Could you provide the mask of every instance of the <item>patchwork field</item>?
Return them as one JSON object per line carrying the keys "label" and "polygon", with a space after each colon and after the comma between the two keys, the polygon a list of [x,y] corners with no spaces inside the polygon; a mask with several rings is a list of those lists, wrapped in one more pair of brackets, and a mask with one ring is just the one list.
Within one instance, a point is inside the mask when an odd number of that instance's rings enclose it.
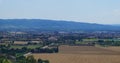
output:
{"label": "patchwork field", "polygon": [[46,59],[50,60],[50,63],[120,63],[120,51],[119,53],[120,47],[114,47],[114,50],[113,47],[103,48],[91,46],[69,46],[63,45],[65,46],[60,46],[59,49],[59,53],[51,54],[33,54],[37,60],[38,58],[45,59]]}

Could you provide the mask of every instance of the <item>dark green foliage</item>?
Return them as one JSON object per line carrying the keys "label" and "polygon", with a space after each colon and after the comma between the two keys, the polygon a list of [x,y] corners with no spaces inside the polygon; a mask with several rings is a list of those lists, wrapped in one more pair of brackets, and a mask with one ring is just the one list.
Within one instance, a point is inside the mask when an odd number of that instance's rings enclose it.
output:
{"label": "dark green foliage", "polygon": [[31,54],[31,56],[27,56],[27,57],[22,56],[16,57],[16,61],[15,58],[13,62],[13,60],[9,60],[9,59],[5,57],[7,56],[0,56],[0,63],[51,63],[47,60],[44,60],[40,59],[36,60]]}
{"label": "dark green foliage", "polygon": [[20,57],[16,57],[16,62],[19,63],[26,63],[26,58],[23,56],[18,56]]}
{"label": "dark green foliage", "polygon": [[98,40],[98,44],[103,45],[104,45],[104,40]]}
{"label": "dark green foliage", "polygon": [[32,56],[28,56],[26,59],[26,63],[36,63],[36,61],[34,57]]}
{"label": "dark green foliage", "polygon": [[43,63],[43,60],[42,59],[38,59],[38,63]]}
{"label": "dark green foliage", "polygon": [[11,61],[7,59],[3,59],[2,63],[13,63]]}
{"label": "dark green foliage", "polygon": [[0,56],[0,63],[13,63],[11,61],[4,56]]}
{"label": "dark green foliage", "polygon": [[5,58],[4,56],[0,56],[0,63],[2,63]]}
{"label": "dark green foliage", "polygon": [[43,63],[50,63],[48,60],[44,60]]}
{"label": "dark green foliage", "polygon": [[38,63],[51,63],[47,60],[46,60],[38,59]]}
{"label": "dark green foliage", "polygon": [[107,41],[102,40],[98,40],[98,44],[104,46],[120,46],[120,41],[109,40]]}

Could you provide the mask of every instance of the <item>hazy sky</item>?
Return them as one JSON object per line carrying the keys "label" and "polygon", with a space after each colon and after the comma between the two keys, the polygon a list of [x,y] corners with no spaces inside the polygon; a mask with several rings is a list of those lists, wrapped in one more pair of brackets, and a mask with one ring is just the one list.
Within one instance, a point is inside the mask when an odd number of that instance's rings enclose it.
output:
{"label": "hazy sky", "polygon": [[69,20],[83,22],[97,23],[104,24],[120,24],[120,0],[0,0],[0,17],[1,19],[6,18],[8,19],[13,18],[28,18],[33,19],[31,18],[38,19],[52,19],[57,20],[55,19],[60,20]]}

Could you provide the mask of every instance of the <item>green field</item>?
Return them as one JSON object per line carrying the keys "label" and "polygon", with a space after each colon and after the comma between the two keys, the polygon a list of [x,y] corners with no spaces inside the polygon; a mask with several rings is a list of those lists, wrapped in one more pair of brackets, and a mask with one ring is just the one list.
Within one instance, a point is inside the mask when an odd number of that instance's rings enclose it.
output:
{"label": "green field", "polygon": [[11,48],[16,48],[20,49],[24,47],[26,47],[32,49],[39,47],[42,47],[42,45],[28,45],[24,46],[16,45],[12,45]]}
{"label": "green field", "polygon": [[100,40],[107,41],[120,41],[120,39],[101,39],[93,38],[91,39],[82,39],[82,41],[96,41]]}

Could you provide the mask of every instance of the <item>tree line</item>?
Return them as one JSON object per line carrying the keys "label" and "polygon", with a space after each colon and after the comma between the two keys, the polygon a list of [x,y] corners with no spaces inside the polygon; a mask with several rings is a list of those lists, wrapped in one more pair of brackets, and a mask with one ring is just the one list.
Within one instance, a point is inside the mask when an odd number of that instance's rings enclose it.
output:
{"label": "tree line", "polygon": [[0,63],[51,63],[47,60],[37,59],[37,60],[31,55],[26,57],[24,56],[15,57],[17,58],[15,59],[8,58],[8,56],[3,56],[5,55],[1,56],[0,57]]}
{"label": "tree line", "polygon": [[11,46],[0,45],[0,53],[3,54],[7,54],[15,56],[17,53],[21,53],[24,54],[29,52],[36,53],[57,53],[58,51],[58,47],[54,48],[40,48],[40,47],[33,49],[29,49],[31,48],[24,47],[20,49],[16,48],[18,49],[12,48],[9,47]]}

